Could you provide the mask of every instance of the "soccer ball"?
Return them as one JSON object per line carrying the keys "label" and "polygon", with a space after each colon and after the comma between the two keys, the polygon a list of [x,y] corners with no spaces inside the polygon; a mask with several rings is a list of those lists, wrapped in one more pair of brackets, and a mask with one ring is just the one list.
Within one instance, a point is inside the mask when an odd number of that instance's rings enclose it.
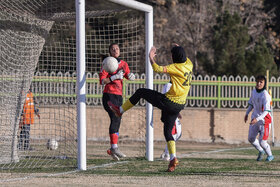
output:
{"label": "soccer ball", "polygon": [[112,57],[106,57],[103,61],[102,65],[104,70],[109,73],[112,73],[116,71],[118,67],[118,62],[116,58]]}
{"label": "soccer ball", "polygon": [[58,147],[58,143],[55,139],[51,138],[52,139],[48,139],[47,145],[47,149],[52,150],[56,150]]}

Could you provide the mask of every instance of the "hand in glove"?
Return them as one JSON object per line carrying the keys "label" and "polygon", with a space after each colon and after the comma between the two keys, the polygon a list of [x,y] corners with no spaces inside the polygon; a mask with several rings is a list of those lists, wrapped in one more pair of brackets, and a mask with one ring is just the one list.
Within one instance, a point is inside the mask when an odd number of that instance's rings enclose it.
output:
{"label": "hand in glove", "polygon": [[135,81],[135,74],[133,73],[129,73],[128,75],[128,79],[133,81],[134,79]]}
{"label": "hand in glove", "polygon": [[109,78],[112,82],[113,81],[117,79],[123,79],[123,74],[124,74],[122,70],[120,71],[118,71],[118,73],[114,75],[113,75]]}

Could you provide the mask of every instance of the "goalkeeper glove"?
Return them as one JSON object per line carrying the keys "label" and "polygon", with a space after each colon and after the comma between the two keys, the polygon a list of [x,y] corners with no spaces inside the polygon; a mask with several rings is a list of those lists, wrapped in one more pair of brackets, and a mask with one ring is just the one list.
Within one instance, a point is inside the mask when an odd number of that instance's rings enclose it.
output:
{"label": "goalkeeper glove", "polygon": [[111,82],[117,79],[123,79],[123,71],[122,70],[117,73],[118,74],[113,75],[109,78],[111,81]]}
{"label": "goalkeeper glove", "polygon": [[135,81],[135,74],[131,73],[128,74],[128,79],[133,81],[134,79]]}

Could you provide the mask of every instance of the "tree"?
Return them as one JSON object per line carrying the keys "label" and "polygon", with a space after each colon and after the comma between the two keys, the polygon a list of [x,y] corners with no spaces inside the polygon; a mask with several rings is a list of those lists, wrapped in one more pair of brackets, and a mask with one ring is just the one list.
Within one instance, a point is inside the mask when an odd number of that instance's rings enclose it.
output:
{"label": "tree", "polygon": [[211,74],[222,75],[242,75],[246,74],[247,70],[245,62],[245,51],[246,47],[249,42],[250,38],[248,34],[248,28],[242,24],[241,19],[238,14],[231,15],[227,10],[222,16],[217,18],[217,25],[214,26],[214,35],[213,39],[212,44],[214,51],[214,59],[213,70],[216,72],[211,72]]}
{"label": "tree", "polygon": [[[265,42],[271,53],[275,55],[278,63],[280,57],[278,47],[280,41],[275,33],[270,31],[268,26],[276,22],[272,22],[276,14],[280,12],[274,6],[275,4],[279,8],[279,3],[274,0],[217,0],[213,1],[205,0],[142,0],[142,2],[148,2],[154,6],[154,28],[155,38],[154,43],[159,49],[160,55],[156,56],[159,62],[164,62],[160,65],[165,65],[171,61],[170,50],[170,43],[176,42],[184,47],[188,56],[195,65],[194,70],[194,74],[218,74],[217,69],[219,69],[221,75],[221,69],[227,69],[222,71],[228,74],[233,74],[240,73],[243,75],[250,71],[246,69],[246,52],[251,51],[253,53],[261,35],[265,38]],[[237,25],[233,20],[233,22],[237,28],[233,26],[227,25],[228,29],[224,28],[224,40],[220,41],[216,38],[218,43],[213,42],[214,35],[219,32],[214,25],[221,26],[217,21],[221,19],[226,11],[231,15],[239,16]],[[264,4],[270,2],[271,11],[264,12]],[[272,14],[272,9],[278,11]],[[226,37],[226,32],[231,35]],[[234,56],[234,60],[229,60]],[[213,66],[216,62],[218,66]],[[222,49],[220,52],[218,48]],[[215,57],[216,54],[220,56]]]}
{"label": "tree", "polygon": [[278,72],[280,69],[280,1],[270,0],[264,0],[263,5],[264,3],[265,10],[268,15],[274,15],[272,19],[272,21],[269,25],[272,29],[271,35],[273,36],[272,43],[272,49],[274,49],[274,60],[277,65]]}
{"label": "tree", "polygon": [[158,62],[164,62],[163,66],[164,65],[171,61],[171,57],[165,54],[170,54],[170,45],[172,42],[176,42],[184,47],[187,53],[188,58],[190,58],[194,65],[194,72],[195,74],[202,69],[198,63],[197,57],[198,51],[203,51],[207,49],[206,45],[211,37],[209,30],[214,22],[216,14],[215,5],[214,7],[215,1],[202,0],[188,1],[189,0],[173,1],[169,1],[159,1],[164,3],[159,5],[155,7],[155,26],[154,30],[155,34],[155,45],[159,47],[161,55],[157,56]]}
{"label": "tree", "polygon": [[276,63],[275,65],[274,60],[269,48],[268,48],[264,37],[261,37],[257,43],[253,50],[247,50],[246,55],[246,64],[248,72],[247,73],[248,76],[252,76],[250,75],[256,76],[261,74],[264,75],[266,74],[266,70],[268,70],[270,71],[270,75],[275,76],[277,76],[278,75]]}
{"label": "tree", "polygon": [[280,1],[270,0],[264,0],[263,5],[264,3],[265,11],[269,14],[275,14],[275,16],[273,18],[273,23],[271,23],[271,25],[273,28],[278,34],[279,36],[280,32]]}
{"label": "tree", "polygon": [[238,14],[231,15],[227,10],[222,16],[217,19],[217,25],[214,26],[214,36],[212,44],[214,51],[214,64],[210,68],[208,63],[204,63],[205,68],[208,68],[208,72],[211,74],[220,75],[233,75],[235,76],[240,75],[255,76],[261,74],[265,74],[266,70],[270,70],[271,75],[277,75],[277,69],[271,52],[267,45],[265,37],[261,36],[257,42],[256,41],[253,47],[249,47],[251,39],[252,39],[248,33],[248,28],[242,22]]}

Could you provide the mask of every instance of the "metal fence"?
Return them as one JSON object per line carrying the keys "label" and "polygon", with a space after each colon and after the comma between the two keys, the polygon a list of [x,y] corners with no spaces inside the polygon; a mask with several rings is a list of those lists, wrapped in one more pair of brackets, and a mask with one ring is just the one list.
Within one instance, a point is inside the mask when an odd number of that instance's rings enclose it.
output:
{"label": "metal fence", "polygon": [[[225,76],[220,77],[218,76],[193,76],[192,85],[187,100],[186,107],[227,108],[247,108],[250,95],[255,86],[255,77]],[[52,73],[44,72],[36,72],[31,87],[38,103],[47,104],[76,104],[76,74],[65,73],[57,72],[59,73],[51,72]],[[99,80],[98,73],[86,73],[86,89],[87,99],[86,101],[87,105],[102,105],[102,96],[103,86],[99,84]],[[124,100],[129,98],[138,88],[145,87],[145,74],[136,74],[136,80],[132,81],[124,80],[123,91]],[[268,80],[269,89],[272,95],[274,108],[280,108],[280,78],[271,77],[269,81]],[[161,92],[163,85],[169,81],[169,77],[165,74],[154,74],[154,90]],[[145,100],[141,100],[138,105],[145,106]]]}

